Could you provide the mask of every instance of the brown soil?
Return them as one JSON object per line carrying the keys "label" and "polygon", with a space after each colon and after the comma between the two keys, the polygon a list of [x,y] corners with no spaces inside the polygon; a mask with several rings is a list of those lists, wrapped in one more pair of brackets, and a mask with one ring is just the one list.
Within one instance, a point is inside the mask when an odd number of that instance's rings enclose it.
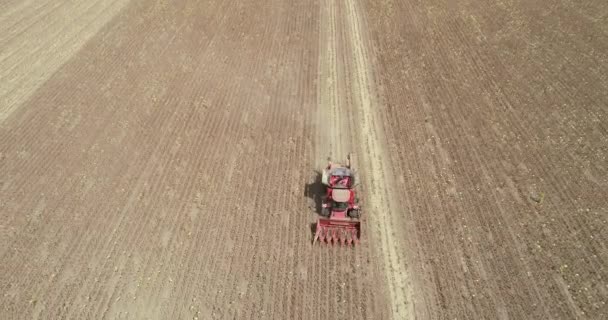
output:
{"label": "brown soil", "polygon": [[[570,0],[496,2],[410,1],[206,1],[120,1],[60,5],[50,1],[8,1],[0,5],[0,79],[9,85],[0,87],[0,312],[7,318],[317,319],[560,318],[606,318],[608,290],[608,169],[608,66],[608,6],[599,0],[580,5]],[[364,209],[362,245],[354,249],[313,247],[311,231],[322,191],[317,173],[328,156],[341,160],[350,150],[356,153],[363,182],[359,191]]]}
{"label": "brown soil", "polygon": [[608,26],[606,20],[608,5],[605,1],[588,1],[583,5],[574,1],[415,1],[365,1],[364,7],[377,61],[376,68],[383,100],[379,105],[387,135],[388,154],[394,172],[402,173],[395,178],[402,208],[398,230],[413,287],[415,315],[419,318],[520,319],[599,319],[608,317],[608,134]]}

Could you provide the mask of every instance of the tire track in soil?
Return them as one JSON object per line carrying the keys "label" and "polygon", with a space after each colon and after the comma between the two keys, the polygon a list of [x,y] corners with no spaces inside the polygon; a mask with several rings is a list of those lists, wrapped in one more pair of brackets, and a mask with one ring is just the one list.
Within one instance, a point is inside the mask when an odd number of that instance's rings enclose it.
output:
{"label": "tire track in soil", "polygon": [[[358,135],[352,130],[357,130],[356,109],[352,104],[351,64],[349,56],[350,39],[347,16],[347,8],[344,1],[325,1],[320,3],[319,32],[318,77],[316,123],[314,123],[316,143],[312,161],[316,170],[320,170],[326,166],[328,156],[335,161],[344,161],[348,152],[355,152],[355,158],[360,150],[357,143]],[[353,248],[315,248],[313,255],[319,256],[315,263],[314,273],[321,275],[318,279],[317,299],[319,306],[313,318],[318,319],[326,318],[328,314],[340,319],[367,318],[371,314],[373,318],[384,319],[388,318],[389,308],[385,293],[381,265],[374,252],[366,226],[365,216],[362,220],[362,234],[360,246]],[[318,218],[315,212],[313,222]],[[350,307],[344,308],[344,301]],[[351,269],[357,273],[350,274]],[[327,299],[328,295],[334,298]]]}
{"label": "tire track in soil", "polygon": [[320,25],[319,66],[318,104],[321,108],[320,112],[317,112],[317,141],[316,145],[317,149],[315,162],[317,168],[325,167],[327,158],[323,157],[329,157],[335,161],[341,161],[349,151],[350,145],[344,146],[345,141],[341,136],[343,128],[342,122],[344,118],[340,106],[340,98],[338,92],[339,81],[337,68],[338,62],[337,41],[338,43],[338,30],[336,15],[336,9],[333,1],[326,1],[320,8]]}
{"label": "tire track in soil", "polygon": [[391,190],[393,175],[388,164],[384,144],[386,140],[383,135],[382,123],[378,119],[373,82],[364,28],[357,4],[352,1],[347,1],[348,7],[347,14],[351,36],[350,41],[352,48],[352,59],[354,63],[352,85],[354,100],[360,119],[359,141],[362,143],[360,157],[365,178],[369,186],[366,193],[366,207],[372,224],[381,243],[379,248],[384,259],[384,270],[391,303],[391,314],[394,319],[405,319],[412,318],[411,292],[408,283],[408,277],[405,262],[398,249],[402,245],[394,235],[398,231],[392,226],[401,225],[395,222],[398,218],[399,207],[395,202],[397,198]]}
{"label": "tire track in soil", "polygon": [[321,8],[320,33],[319,90],[317,120],[317,163],[321,168],[326,163],[318,163],[323,156],[329,155],[334,160],[341,160],[348,152],[357,150],[356,158],[364,189],[364,208],[369,221],[363,221],[362,242],[371,242],[376,238],[381,243],[378,247],[383,260],[384,282],[389,293],[391,314],[394,319],[408,319],[412,313],[411,295],[404,260],[397,249],[401,246],[394,236],[393,220],[399,210],[393,199],[397,199],[390,191],[392,174],[384,156],[382,127],[375,113],[375,95],[365,35],[356,3],[349,1],[325,1]]}

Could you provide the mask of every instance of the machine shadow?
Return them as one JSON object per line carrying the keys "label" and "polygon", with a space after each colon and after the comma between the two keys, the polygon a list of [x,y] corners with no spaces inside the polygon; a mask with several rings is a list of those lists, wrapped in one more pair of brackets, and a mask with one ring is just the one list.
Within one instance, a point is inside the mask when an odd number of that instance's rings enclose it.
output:
{"label": "machine shadow", "polygon": [[317,214],[321,213],[322,207],[323,198],[325,193],[325,187],[322,182],[322,173],[319,171],[315,171],[314,181],[306,184],[304,189],[305,191],[305,196],[313,200],[315,207],[315,211]]}
{"label": "machine shadow", "polygon": [[[322,205],[323,199],[325,192],[325,187],[322,183],[322,171],[314,171],[314,178],[312,182],[306,184],[304,189],[305,193],[305,196],[313,200],[314,204],[314,210],[317,215],[321,213],[322,209]],[[310,223],[310,229],[312,234],[315,234],[316,230],[316,222]]]}

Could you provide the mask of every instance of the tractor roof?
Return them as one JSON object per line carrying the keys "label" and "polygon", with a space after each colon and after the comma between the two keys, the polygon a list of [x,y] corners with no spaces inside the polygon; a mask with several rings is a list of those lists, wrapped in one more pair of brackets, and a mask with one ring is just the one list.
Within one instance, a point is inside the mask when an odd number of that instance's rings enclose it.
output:
{"label": "tractor roof", "polygon": [[350,193],[351,191],[347,189],[333,189],[331,196],[333,201],[338,202],[347,202],[350,198]]}
{"label": "tractor roof", "polygon": [[332,168],[330,172],[330,175],[335,176],[351,176],[351,170],[347,168],[343,167],[335,167],[337,168]]}

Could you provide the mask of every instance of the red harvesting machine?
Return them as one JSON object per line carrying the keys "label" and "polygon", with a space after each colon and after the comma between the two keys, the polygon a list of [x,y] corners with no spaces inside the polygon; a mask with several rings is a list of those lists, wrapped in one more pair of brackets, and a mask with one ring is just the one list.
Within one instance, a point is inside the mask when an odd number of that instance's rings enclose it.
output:
{"label": "red harvesting machine", "polygon": [[361,212],[355,193],[354,188],[357,182],[355,172],[352,166],[352,155],[349,154],[345,163],[335,163],[331,161],[322,173],[322,183],[326,186],[326,190],[322,205],[321,219],[320,217],[317,222],[313,244],[318,240],[322,243],[348,245],[354,245],[359,243],[361,228],[360,218]]}

